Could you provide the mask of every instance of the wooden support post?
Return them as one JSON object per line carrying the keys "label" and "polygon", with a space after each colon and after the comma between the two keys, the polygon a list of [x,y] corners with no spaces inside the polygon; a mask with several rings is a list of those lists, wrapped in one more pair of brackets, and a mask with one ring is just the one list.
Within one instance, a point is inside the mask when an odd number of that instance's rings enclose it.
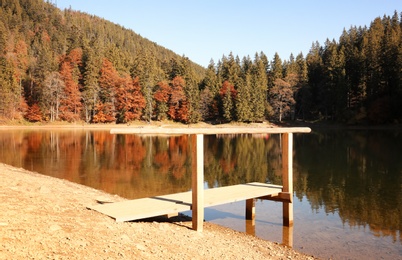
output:
{"label": "wooden support post", "polygon": [[285,246],[293,247],[293,226],[283,226],[283,233],[282,244],[287,245]]}
{"label": "wooden support post", "polygon": [[[288,193],[293,197],[293,161],[292,163],[293,155],[293,133],[283,133],[282,136],[282,170],[283,188],[283,192]],[[293,204],[290,202],[283,202],[283,225],[288,226],[293,226]]]}
{"label": "wooden support post", "polygon": [[254,220],[255,218],[255,199],[253,198],[251,199],[247,199],[246,202],[246,219],[249,220]]}
{"label": "wooden support post", "polygon": [[246,222],[245,220],[246,228],[246,233],[255,236],[255,199],[253,198],[251,199],[247,199],[246,202]]}
{"label": "wooden support post", "polygon": [[256,230],[255,225],[255,219],[251,220],[245,220],[246,229],[246,233],[251,235],[254,236],[256,235],[255,228]]}
{"label": "wooden support post", "polygon": [[191,135],[192,153],[192,214],[192,229],[201,232],[203,231],[204,211],[204,159],[203,138],[203,134]]}

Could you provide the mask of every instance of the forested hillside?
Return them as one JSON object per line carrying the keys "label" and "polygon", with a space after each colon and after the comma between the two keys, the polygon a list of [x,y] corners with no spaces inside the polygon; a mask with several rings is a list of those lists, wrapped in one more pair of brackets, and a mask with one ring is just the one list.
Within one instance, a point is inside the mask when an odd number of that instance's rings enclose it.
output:
{"label": "forested hillside", "polygon": [[186,81],[188,88],[198,89],[198,84],[204,76],[206,69],[149,40],[143,38],[132,31],[95,16],[71,10],[61,11],[51,4],[40,0],[0,0],[0,119],[19,119],[23,117],[30,121],[52,121],[56,120],[98,122],[124,121],[149,117],[153,103],[152,91],[158,82],[169,81],[179,75]]}
{"label": "forested hillside", "polygon": [[240,58],[231,53],[204,68],[141,36],[130,30],[95,16],[71,10],[60,10],[53,5],[42,0],[0,0],[0,120],[55,121],[102,123],[112,122],[123,123],[135,120],[161,120],[166,119],[188,123],[201,121],[222,122],[254,122],[290,119],[319,120],[330,120],[353,123],[391,123],[402,119],[402,81],[402,22],[397,12],[391,17],[376,18],[369,27],[354,27],[344,31],[339,40],[327,40],[324,44],[314,43],[306,57],[301,53],[283,61],[276,53],[270,61],[262,51],[251,57]]}

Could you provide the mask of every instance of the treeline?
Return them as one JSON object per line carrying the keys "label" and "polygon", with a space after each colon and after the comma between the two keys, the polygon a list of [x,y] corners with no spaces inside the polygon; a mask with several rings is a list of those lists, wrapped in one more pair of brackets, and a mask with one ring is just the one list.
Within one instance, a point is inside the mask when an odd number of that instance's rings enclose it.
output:
{"label": "treeline", "polygon": [[395,122],[402,119],[402,71],[402,21],[396,10],[392,17],[386,16],[374,20],[369,27],[351,27],[348,31],[344,30],[338,42],[327,40],[323,47],[317,43],[313,45],[307,57],[308,77],[308,84],[301,89],[301,94],[298,98],[298,113],[315,117],[322,117],[339,121],[348,121],[352,123],[363,121],[374,123],[386,123]]}
{"label": "treeline", "polygon": [[186,57],[178,55],[126,29],[98,17],[71,10],[61,11],[51,4],[40,0],[0,0],[0,118],[34,121],[83,121],[93,123],[117,122],[123,123],[135,120],[161,120],[166,119],[188,123],[203,121],[216,122],[260,122],[266,120],[298,119],[311,120],[319,119],[355,123],[388,123],[402,119],[402,103],[398,101],[402,96],[401,76],[402,66],[402,47],[401,20],[396,12],[392,17],[376,18],[369,27],[353,27],[343,33],[338,42],[327,40],[323,46],[315,42],[306,57],[301,53],[295,57],[291,55],[288,60],[282,61],[277,53],[270,62],[264,52],[256,53],[252,59],[248,56],[241,59],[231,53],[217,62],[212,61],[206,69],[192,62]]}

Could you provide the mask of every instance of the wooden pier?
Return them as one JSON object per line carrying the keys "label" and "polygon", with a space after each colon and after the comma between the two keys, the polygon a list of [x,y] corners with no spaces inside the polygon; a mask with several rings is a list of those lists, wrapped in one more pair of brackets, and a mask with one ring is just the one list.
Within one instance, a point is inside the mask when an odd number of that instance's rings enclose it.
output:
{"label": "wooden pier", "polygon": [[[204,207],[212,206],[244,200],[246,201],[246,207],[245,211],[246,219],[255,219],[255,199],[265,199],[283,202],[283,222],[284,226],[293,226],[293,207],[292,203],[293,191],[293,174],[292,170],[293,140],[293,133],[309,133],[312,129],[303,127],[301,128],[261,128],[242,127],[216,128],[185,128],[139,127],[137,128],[118,128],[110,130],[112,134],[177,134],[191,134],[192,164],[192,191],[166,195],[90,206],[89,208],[97,211],[116,219],[116,221],[126,221],[135,220],[157,216],[166,215],[192,210],[192,226],[194,230],[203,231]],[[204,160],[203,139],[204,135],[211,135],[214,134],[282,134],[282,186],[253,182],[254,183],[241,184],[204,190]]]}
{"label": "wooden pier", "polygon": [[[101,204],[89,207],[92,209],[114,218],[118,222],[128,221],[147,218],[162,215],[167,215],[189,210],[192,210],[192,191],[140,199],[129,200],[120,202]],[[214,206],[229,203],[257,198],[280,197],[282,193],[282,186],[259,183],[255,182],[211,189],[204,190],[204,207]]]}

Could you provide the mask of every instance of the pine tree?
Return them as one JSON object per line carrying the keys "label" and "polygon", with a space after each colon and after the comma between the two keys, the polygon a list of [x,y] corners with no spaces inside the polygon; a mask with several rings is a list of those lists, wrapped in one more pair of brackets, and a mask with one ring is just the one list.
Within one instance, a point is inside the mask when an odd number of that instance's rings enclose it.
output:
{"label": "pine tree", "polygon": [[381,40],[384,36],[384,27],[382,22],[380,18],[376,18],[371,24],[367,34],[367,46],[365,46],[365,53],[367,65],[367,99],[371,100],[377,97],[382,91],[383,87],[383,83],[381,79],[381,62],[380,58],[381,50]]}
{"label": "pine tree", "polygon": [[10,114],[12,109],[11,103],[13,102],[12,91],[14,89],[14,85],[13,69],[11,65],[7,60],[5,56],[6,52],[6,48],[7,38],[8,33],[5,27],[0,20],[0,117],[12,118]]}
{"label": "pine tree", "polygon": [[[99,82],[99,74],[101,61],[99,57],[96,56],[96,52],[97,48],[95,42],[92,42],[92,44],[86,44],[84,49],[83,58],[83,68],[84,66],[82,93],[82,98],[85,120],[88,123],[92,121],[95,111],[95,107],[99,100],[99,93],[100,89]],[[89,46],[92,45],[92,48]]]}
{"label": "pine tree", "polygon": [[218,115],[217,106],[217,101],[219,97],[220,82],[219,81],[215,64],[213,60],[211,60],[208,66],[205,76],[200,85],[201,90],[200,99],[201,100],[200,109],[203,120],[211,120],[215,119]]}
{"label": "pine tree", "polygon": [[221,115],[223,119],[227,122],[230,122],[235,119],[235,104],[234,100],[236,100],[237,92],[232,84],[231,85],[228,81],[224,81],[220,90],[221,110]]}
{"label": "pine tree", "polygon": [[252,77],[251,81],[252,85],[251,96],[251,103],[254,105],[252,109],[252,121],[259,122],[264,120],[267,97],[268,80],[266,72],[266,66],[261,58],[256,53],[254,60],[252,72]]}
{"label": "pine tree", "polygon": [[295,113],[296,116],[300,116],[305,120],[309,116],[309,112],[312,106],[311,93],[311,89],[308,83],[308,69],[306,59],[304,59],[303,54],[301,53],[296,56],[297,72],[297,77],[298,81],[297,86],[295,92],[295,98],[296,102]]}
{"label": "pine tree", "polygon": [[281,59],[278,53],[275,53],[275,54],[270,66],[271,68],[269,78],[270,82],[273,83],[277,79],[282,79],[284,78],[283,71],[283,64]]}
{"label": "pine tree", "polygon": [[[251,79],[252,75],[251,66],[252,66],[250,58],[244,57],[242,64],[242,83],[237,85],[237,92],[235,105],[236,117],[237,121],[244,122],[249,122],[252,120],[251,107],[255,105],[252,101],[250,96],[252,93]],[[228,99],[226,102],[230,102]]]}
{"label": "pine tree", "polygon": [[309,95],[311,98],[311,102],[308,103],[312,104],[309,110],[311,114],[315,117],[320,117],[318,105],[319,101],[318,94],[318,90],[320,85],[323,80],[323,71],[322,56],[321,58],[322,52],[322,48],[318,42],[314,42],[306,58],[307,65],[308,69],[308,75]]}

